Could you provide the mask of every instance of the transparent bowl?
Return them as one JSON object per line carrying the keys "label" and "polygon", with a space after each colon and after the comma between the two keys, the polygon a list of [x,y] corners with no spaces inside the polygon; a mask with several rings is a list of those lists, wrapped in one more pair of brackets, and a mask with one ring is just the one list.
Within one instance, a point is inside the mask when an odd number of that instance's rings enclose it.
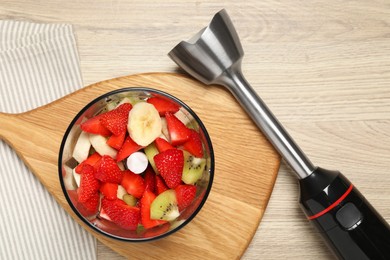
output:
{"label": "transparent bowl", "polygon": [[[67,200],[72,209],[80,219],[93,229],[100,233],[112,238],[124,241],[135,242],[150,241],[162,238],[174,233],[190,222],[197,214],[201,209],[207,198],[212,185],[214,170],[214,158],[212,144],[210,138],[204,125],[194,111],[183,102],[177,98],[169,94],[155,89],[138,87],[136,88],[125,88],[116,90],[105,94],[97,98],[85,106],[75,117],[70,124],[65,133],[62,141],[59,153],[59,177],[62,189]],[[73,168],[77,167],[77,162],[72,156],[74,147],[78,137],[81,132],[80,124],[85,120],[97,114],[104,112],[103,110],[107,108],[107,104],[116,104],[125,97],[131,100],[143,100],[155,96],[167,99],[179,105],[181,109],[176,113],[181,113],[183,118],[186,118],[188,127],[197,130],[200,135],[204,151],[204,157],[206,160],[206,166],[200,179],[195,184],[197,188],[196,196],[192,203],[182,211],[177,219],[162,225],[148,229],[143,228],[140,226],[135,230],[127,230],[120,227],[108,220],[99,216],[99,211],[93,214],[87,214],[84,208],[79,204],[77,193],[77,186],[73,177]]]}

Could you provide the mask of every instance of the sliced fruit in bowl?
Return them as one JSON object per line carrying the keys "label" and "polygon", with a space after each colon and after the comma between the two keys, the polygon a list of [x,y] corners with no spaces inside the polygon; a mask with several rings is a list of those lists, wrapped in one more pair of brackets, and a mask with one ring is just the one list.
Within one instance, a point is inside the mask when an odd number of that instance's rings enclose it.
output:
{"label": "sliced fruit in bowl", "polygon": [[[128,88],[111,92],[99,97],[86,106],[75,118],[67,129],[61,146],[59,159],[60,181],[66,197],[72,208],[83,221],[93,228],[110,237],[127,241],[149,241],[169,235],[180,229],[193,219],[205,202],[212,185],[214,169],[214,156],[210,138],[204,126],[197,115],[184,103],[171,95],[157,90],[145,88]],[[68,153],[73,158],[64,158]]]}

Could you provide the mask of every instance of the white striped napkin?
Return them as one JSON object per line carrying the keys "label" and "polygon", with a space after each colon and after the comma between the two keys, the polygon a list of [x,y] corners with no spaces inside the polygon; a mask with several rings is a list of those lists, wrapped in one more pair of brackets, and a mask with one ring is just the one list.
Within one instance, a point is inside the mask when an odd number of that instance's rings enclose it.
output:
{"label": "white striped napkin", "polygon": [[[84,230],[62,209],[17,156],[13,150],[3,142],[0,143],[0,259],[96,259],[96,240]],[[72,27],[65,24],[40,24],[21,21],[2,20],[0,24],[0,112],[19,113],[46,104],[82,87],[82,82],[76,44]]]}

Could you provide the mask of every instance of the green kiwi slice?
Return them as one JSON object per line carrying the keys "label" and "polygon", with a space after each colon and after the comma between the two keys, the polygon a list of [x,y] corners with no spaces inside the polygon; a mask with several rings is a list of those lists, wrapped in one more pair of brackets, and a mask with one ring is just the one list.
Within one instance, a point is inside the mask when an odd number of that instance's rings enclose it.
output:
{"label": "green kiwi slice", "polygon": [[170,189],[163,192],[156,197],[153,201],[150,208],[150,215],[151,219],[159,219],[169,221],[171,221],[175,219],[180,215],[179,212],[177,204],[176,194],[174,190]]}
{"label": "green kiwi slice", "polygon": [[199,158],[195,157],[188,152],[187,151],[183,151],[184,155],[184,164],[182,177],[182,181],[187,184],[193,184],[197,182],[202,176],[206,165],[206,159],[202,158]]}
{"label": "green kiwi slice", "polygon": [[129,194],[125,194],[124,196],[123,194],[123,200],[127,205],[131,206],[135,206],[137,202],[137,199],[133,196]]}
{"label": "green kiwi slice", "polygon": [[144,148],[144,151],[147,157],[149,162],[156,174],[158,174],[158,173],[154,160],[154,156],[158,154],[159,152],[154,143],[153,141],[152,143],[148,145],[148,146]]}

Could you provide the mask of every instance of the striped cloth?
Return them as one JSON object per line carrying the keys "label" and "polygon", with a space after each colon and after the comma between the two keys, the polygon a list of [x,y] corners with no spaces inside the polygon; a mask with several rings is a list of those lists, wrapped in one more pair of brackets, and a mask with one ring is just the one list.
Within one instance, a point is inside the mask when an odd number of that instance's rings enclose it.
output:
{"label": "striped cloth", "polygon": [[[0,259],[96,259],[96,240],[78,225],[56,202],[24,164],[10,147],[3,142],[0,143]],[[62,24],[40,24],[21,21],[14,21],[2,20],[0,24],[0,112],[17,113],[29,110],[57,99],[82,87],[82,82],[76,44],[71,25]]]}

